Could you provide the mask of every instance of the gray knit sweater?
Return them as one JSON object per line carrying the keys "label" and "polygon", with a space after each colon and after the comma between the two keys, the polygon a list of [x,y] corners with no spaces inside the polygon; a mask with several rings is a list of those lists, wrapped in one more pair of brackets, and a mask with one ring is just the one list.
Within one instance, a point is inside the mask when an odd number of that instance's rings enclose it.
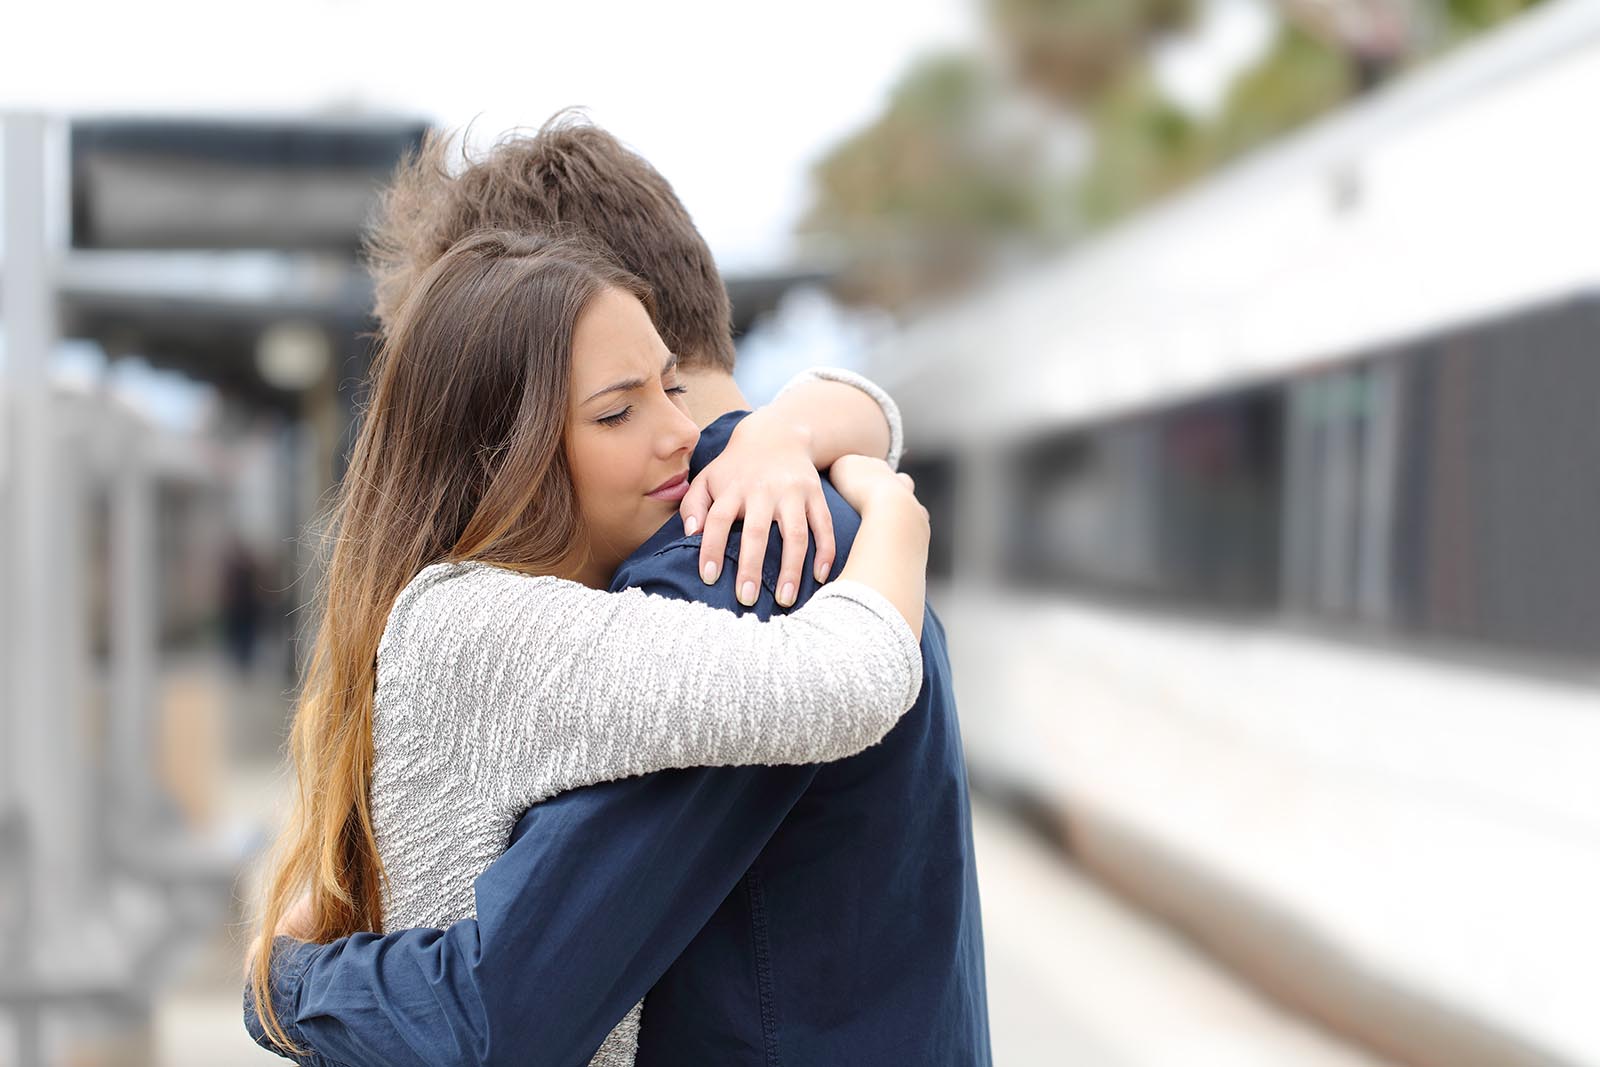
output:
{"label": "gray knit sweater", "polygon": [[[905,621],[883,595],[858,582],[836,579],[798,610],[769,622],[631,590],[614,595],[553,577],[532,577],[478,562],[427,566],[396,597],[379,647],[373,733],[375,757],[371,799],[380,854],[389,879],[384,905],[386,930],[441,926],[475,915],[473,882],[505,848],[514,823],[530,805],[567,789],[658,770],[693,766],[821,762],[851,755],[879,741],[917,698],[923,668],[918,644]],[[592,1063],[608,1067],[633,1064],[640,1011],[636,1006],[607,1039]]]}

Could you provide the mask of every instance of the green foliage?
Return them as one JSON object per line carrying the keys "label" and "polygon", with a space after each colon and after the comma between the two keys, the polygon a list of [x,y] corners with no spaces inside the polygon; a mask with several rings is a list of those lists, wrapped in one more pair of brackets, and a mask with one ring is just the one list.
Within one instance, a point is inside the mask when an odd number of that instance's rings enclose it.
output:
{"label": "green foliage", "polygon": [[1042,226],[1048,202],[1013,160],[995,155],[982,136],[985,117],[994,99],[994,84],[976,62],[958,55],[929,58],[911,70],[893,92],[888,108],[879,119],[838,146],[814,167],[817,203],[803,225],[805,230],[892,231],[908,225],[940,230],[1028,231]]}
{"label": "green foliage", "polygon": [[883,275],[862,296],[895,305],[916,294],[958,284],[980,266],[984,249],[1009,238],[1030,238],[1060,230],[1067,189],[1037,161],[1037,146],[996,136],[996,109],[1006,103],[994,76],[976,60],[955,54],[928,58],[911,69],[893,91],[886,111],[874,122],[837,146],[813,167],[814,201],[800,228],[803,236],[829,238],[833,249]]}
{"label": "green foliage", "polygon": [[987,0],[987,15],[1022,83],[1063,105],[1071,106],[1102,93],[1128,65],[1135,63],[1155,36],[1186,26],[1194,15],[1195,0]]}
{"label": "green foliage", "polygon": [[1283,25],[1270,51],[1231,87],[1220,114],[1208,121],[1193,120],[1159,93],[1142,65],[1127,70],[1122,79],[1093,103],[1090,113],[1096,137],[1095,152],[1081,189],[1084,219],[1092,225],[1107,223],[1173,191],[1231,159],[1283,135],[1350,99],[1357,91],[1357,73],[1349,56],[1291,23]]}
{"label": "green foliage", "polygon": [[1489,28],[1533,6],[1540,0],[1443,0],[1442,4],[1446,20],[1454,34],[1463,35]]}
{"label": "green foliage", "polygon": [[1143,70],[1134,69],[1095,99],[1090,118],[1095,140],[1091,164],[1079,187],[1083,218],[1091,224],[1116,217],[1185,183],[1204,169],[1210,158],[1204,129],[1162,95]]}
{"label": "green foliage", "polygon": [[[1148,55],[1153,38],[1189,24],[1201,0],[984,0],[986,16],[1006,61],[1000,71],[977,55],[949,54],[924,60],[907,71],[878,118],[829,152],[814,168],[815,199],[801,226],[803,234],[841,251],[854,267],[845,286],[856,296],[894,307],[962,284],[989,264],[996,249],[1043,248],[1063,240],[1077,227],[1109,223],[1344,104],[1397,64],[1362,55],[1358,46],[1303,17],[1285,17],[1268,52],[1230,88],[1220,113],[1207,120],[1189,115],[1164,96],[1152,78]],[[1086,128],[1093,144],[1087,167],[1074,177],[1052,169],[1039,146],[1013,136],[996,136],[1011,105],[1024,96],[1043,101]],[[1439,30],[1434,46],[1446,47],[1523,11],[1539,0],[1432,0]]]}
{"label": "green foliage", "polygon": [[1283,27],[1274,46],[1256,67],[1239,78],[1230,90],[1224,108],[1208,132],[1214,161],[1223,161],[1268,142],[1339,106],[1356,94],[1357,78],[1349,57],[1291,25]]}

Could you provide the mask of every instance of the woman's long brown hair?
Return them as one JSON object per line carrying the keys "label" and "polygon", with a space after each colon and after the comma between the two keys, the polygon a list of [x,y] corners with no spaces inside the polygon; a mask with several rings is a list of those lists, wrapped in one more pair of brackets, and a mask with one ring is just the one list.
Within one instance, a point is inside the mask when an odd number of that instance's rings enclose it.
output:
{"label": "woman's long brown hair", "polygon": [[583,539],[563,446],[574,329],[586,305],[605,288],[621,289],[651,304],[643,284],[579,241],[488,231],[462,237],[422,276],[396,316],[374,361],[368,406],[326,528],[326,566],[319,590],[313,650],[299,696],[289,747],[298,787],[291,816],[280,837],[256,937],[249,982],[266,1032],[283,1049],[295,1050],[275,1012],[268,989],[273,931],[303,891],[311,892],[311,939],[322,943],[363,930],[382,931],[383,877],[369,803],[375,670],[379,644],[393,599],[422,568],[439,561],[481,560],[533,574],[551,574],[571,565]]}

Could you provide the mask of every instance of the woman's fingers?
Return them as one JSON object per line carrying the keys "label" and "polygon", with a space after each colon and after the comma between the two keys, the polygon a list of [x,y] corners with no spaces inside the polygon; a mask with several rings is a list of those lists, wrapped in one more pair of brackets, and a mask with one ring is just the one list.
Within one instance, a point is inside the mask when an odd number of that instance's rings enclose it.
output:
{"label": "woman's fingers", "polygon": [[836,546],[831,512],[826,504],[826,498],[820,490],[807,502],[807,514],[815,547],[814,564],[814,577],[819,584],[825,582],[835,560]]}
{"label": "woman's fingers", "polygon": [[792,607],[796,600],[802,575],[806,552],[810,540],[808,523],[809,497],[791,497],[779,505],[778,512],[778,527],[782,542],[782,555],[776,590],[776,598],[779,605],[785,608]]}
{"label": "woman's fingers", "polygon": [[754,606],[759,595],[766,548],[774,515],[773,504],[764,496],[753,496],[746,502],[736,584],[736,597],[746,607]]}
{"label": "woman's fingers", "polygon": [[706,585],[714,585],[720,576],[731,526],[738,516],[739,505],[729,498],[725,497],[712,503],[706,515],[700,557],[700,574]]}
{"label": "woman's fingers", "polygon": [[684,527],[686,535],[691,536],[705,528],[707,516],[712,504],[712,499],[705,473],[703,470],[700,475],[692,480],[688,491],[681,502],[679,511]]}
{"label": "woman's fingers", "polygon": [[680,507],[686,533],[692,536],[697,529],[701,536],[700,573],[705,584],[716,584],[725,565],[732,524],[743,518],[734,587],[737,600],[746,607],[755,605],[760,593],[767,547],[775,520],[782,540],[781,561],[774,593],[780,607],[792,607],[798,599],[808,545],[816,544],[815,578],[824,582],[834,564],[836,551],[832,517],[823,494],[820,476],[810,467],[806,477],[781,474],[745,486],[736,482],[714,486],[703,475],[693,481]]}

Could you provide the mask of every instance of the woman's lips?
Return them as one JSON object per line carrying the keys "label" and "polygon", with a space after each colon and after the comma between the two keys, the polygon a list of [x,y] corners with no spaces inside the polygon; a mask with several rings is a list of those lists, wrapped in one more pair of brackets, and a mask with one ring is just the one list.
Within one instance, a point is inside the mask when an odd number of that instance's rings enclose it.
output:
{"label": "woman's lips", "polygon": [[686,471],[667,481],[646,495],[653,499],[670,502],[680,502],[687,493],[689,485]]}

